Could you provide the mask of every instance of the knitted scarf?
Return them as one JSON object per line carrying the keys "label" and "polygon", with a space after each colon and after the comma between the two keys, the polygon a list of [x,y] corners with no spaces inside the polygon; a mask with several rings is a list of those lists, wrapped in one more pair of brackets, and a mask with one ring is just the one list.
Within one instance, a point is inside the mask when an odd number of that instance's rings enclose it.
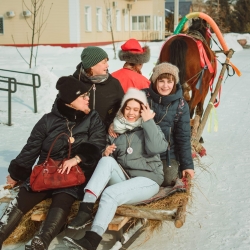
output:
{"label": "knitted scarf", "polygon": [[131,122],[127,121],[123,115],[119,111],[115,118],[114,119],[113,123],[114,127],[114,132],[119,133],[117,134],[122,134],[129,130],[133,130],[133,129],[142,125],[142,119],[141,117],[137,120],[135,122]]}
{"label": "knitted scarf", "polygon": [[92,82],[96,84],[96,83],[100,83],[106,81],[108,79],[109,75],[108,73],[104,75],[99,75],[91,76],[87,75],[85,71],[83,70],[82,69],[82,73]]}

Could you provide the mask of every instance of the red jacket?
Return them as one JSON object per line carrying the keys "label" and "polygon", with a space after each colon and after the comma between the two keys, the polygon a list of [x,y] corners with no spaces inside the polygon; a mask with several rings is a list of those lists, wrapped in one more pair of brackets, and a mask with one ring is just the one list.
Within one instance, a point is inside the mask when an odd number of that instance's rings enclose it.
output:
{"label": "red jacket", "polygon": [[111,75],[115,78],[119,80],[125,93],[127,92],[128,88],[133,87],[139,89],[149,88],[150,82],[147,78],[140,74],[131,70],[126,68],[123,68],[119,70],[112,73]]}

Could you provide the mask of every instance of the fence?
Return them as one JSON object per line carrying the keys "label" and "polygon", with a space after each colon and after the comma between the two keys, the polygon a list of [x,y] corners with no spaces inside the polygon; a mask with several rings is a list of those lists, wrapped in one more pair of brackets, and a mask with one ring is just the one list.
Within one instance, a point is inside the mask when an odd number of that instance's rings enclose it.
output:
{"label": "fence", "polygon": [[[8,91],[8,125],[11,126],[11,93],[12,93],[16,92],[17,88],[17,85],[19,85],[31,87],[33,88],[33,92],[34,108],[34,113],[37,113],[37,105],[36,88],[39,88],[41,85],[41,79],[39,74],[30,73],[17,71],[8,70],[4,69],[0,69],[0,71],[4,72],[16,73],[21,74],[27,75],[31,75],[32,79],[32,84],[20,82],[16,81],[16,78],[4,76],[3,76],[0,75],[0,77],[6,80],[1,80],[0,78],[0,82],[4,82],[8,83],[8,89],[4,88],[0,88],[0,90],[7,91]],[[14,83],[14,90],[11,90],[11,83]],[[38,82],[37,84],[36,80],[37,78]]]}

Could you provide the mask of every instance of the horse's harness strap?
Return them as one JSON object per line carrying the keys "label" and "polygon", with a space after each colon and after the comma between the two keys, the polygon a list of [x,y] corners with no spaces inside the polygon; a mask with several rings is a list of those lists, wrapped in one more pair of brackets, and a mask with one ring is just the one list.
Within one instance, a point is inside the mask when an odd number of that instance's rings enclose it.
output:
{"label": "horse's harness strap", "polygon": [[200,56],[200,59],[201,67],[204,68],[206,64],[210,73],[214,73],[214,70],[210,61],[207,56],[206,52],[202,43],[202,41],[198,40],[196,42]]}

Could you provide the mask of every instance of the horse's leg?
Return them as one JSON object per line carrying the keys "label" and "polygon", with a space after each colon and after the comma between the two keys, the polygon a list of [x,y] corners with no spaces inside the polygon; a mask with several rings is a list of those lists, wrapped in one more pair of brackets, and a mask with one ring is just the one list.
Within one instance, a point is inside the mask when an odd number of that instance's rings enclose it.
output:
{"label": "horse's leg", "polygon": [[190,113],[190,118],[192,118],[194,114],[194,110],[196,115],[197,113],[197,106],[200,102],[201,95],[200,97],[199,89],[198,91],[196,88],[192,90],[192,95],[191,99],[189,103]]}

